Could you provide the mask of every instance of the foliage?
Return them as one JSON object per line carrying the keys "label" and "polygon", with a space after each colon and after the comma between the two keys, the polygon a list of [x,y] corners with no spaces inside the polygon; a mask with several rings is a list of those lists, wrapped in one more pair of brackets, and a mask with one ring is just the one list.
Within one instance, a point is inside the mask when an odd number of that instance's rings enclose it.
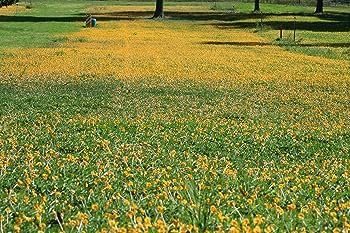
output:
{"label": "foliage", "polygon": [[18,2],[18,0],[0,0],[0,7],[7,6],[14,4]]}

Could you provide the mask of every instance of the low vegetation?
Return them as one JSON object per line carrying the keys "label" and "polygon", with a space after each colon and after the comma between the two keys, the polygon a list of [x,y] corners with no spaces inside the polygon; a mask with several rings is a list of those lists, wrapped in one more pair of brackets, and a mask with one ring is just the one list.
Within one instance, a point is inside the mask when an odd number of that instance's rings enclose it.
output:
{"label": "low vegetation", "polygon": [[[246,3],[238,3],[234,13],[228,11],[229,3],[217,3],[220,9],[210,10],[211,3],[167,3],[166,20],[156,21],[145,18],[152,15],[153,6],[148,3],[96,2],[69,1],[66,5],[49,2],[36,2],[31,9],[10,7],[0,11],[0,232],[59,232],[125,232],[129,231],[142,232],[282,232],[287,231],[310,232],[327,231],[339,232],[349,230],[350,198],[350,131],[350,68],[347,24],[343,24],[348,9],[332,8],[332,12],[320,17],[309,14],[307,6],[287,7],[289,13],[277,12],[278,5],[266,5],[261,28],[261,16],[249,14]],[[296,43],[288,35],[290,27],[282,40],[277,40],[279,33],[276,24],[293,25],[294,15],[299,26]],[[98,28],[82,28],[85,13],[93,13],[98,20]],[[329,25],[338,22],[338,28]],[[321,18],[328,15],[337,18]]]}

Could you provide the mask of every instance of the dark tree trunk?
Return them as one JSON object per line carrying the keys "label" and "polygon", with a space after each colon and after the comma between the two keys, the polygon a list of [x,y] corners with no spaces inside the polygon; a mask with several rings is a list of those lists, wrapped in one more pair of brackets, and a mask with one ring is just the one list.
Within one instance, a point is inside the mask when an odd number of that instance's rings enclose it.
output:
{"label": "dark tree trunk", "polygon": [[323,0],[317,0],[317,3],[315,13],[317,13],[322,14],[323,12]]}
{"label": "dark tree trunk", "polygon": [[164,9],[163,11],[164,0],[156,0],[156,8],[154,14],[152,18],[163,18],[164,16]]}
{"label": "dark tree trunk", "polygon": [[260,12],[260,4],[259,6],[260,1],[259,3],[260,0],[255,0],[254,11],[255,12]]}

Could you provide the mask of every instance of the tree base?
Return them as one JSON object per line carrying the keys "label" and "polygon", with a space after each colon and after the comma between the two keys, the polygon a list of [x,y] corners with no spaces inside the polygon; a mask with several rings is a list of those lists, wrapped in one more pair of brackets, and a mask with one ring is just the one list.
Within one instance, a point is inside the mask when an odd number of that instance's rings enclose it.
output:
{"label": "tree base", "polygon": [[151,19],[156,20],[163,20],[164,18],[164,16],[152,16]]}
{"label": "tree base", "polygon": [[156,12],[152,17],[151,19],[164,19],[164,13],[163,12],[159,13]]}

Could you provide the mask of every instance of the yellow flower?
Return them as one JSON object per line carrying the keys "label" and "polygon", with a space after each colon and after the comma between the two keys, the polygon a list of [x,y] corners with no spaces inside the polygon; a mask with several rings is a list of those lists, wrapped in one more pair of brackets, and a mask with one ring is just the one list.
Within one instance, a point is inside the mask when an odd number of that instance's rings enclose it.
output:
{"label": "yellow flower", "polygon": [[299,213],[298,216],[299,219],[303,220],[304,218],[304,214],[303,213]]}
{"label": "yellow flower", "polygon": [[284,210],[279,206],[277,204],[276,209],[276,210],[279,215],[283,215],[284,214]]}
{"label": "yellow flower", "polygon": [[91,208],[93,211],[97,211],[99,209],[99,205],[95,203],[96,204],[92,204]]}
{"label": "yellow flower", "polygon": [[253,200],[252,198],[249,198],[247,201],[248,204],[251,205],[252,205],[254,201]]}
{"label": "yellow flower", "polygon": [[244,218],[242,221],[242,226],[249,226],[250,224],[250,222],[248,218]]}
{"label": "yellow flower", "polygon": [[214,214],[217,212],[217,208],[213,205],[211,205],[210,208],[210,212]]}
{"label": "yellow flower", "polygon": [[48,179],[48,174],[44,173],[45,174],[42,174],[43,179],[46,180]]}
{"label": "yellow flower", "polygon": [[295,210],[296,209],[296,205],[293,203],[288,205],[287,204],[287,209],[290,210]]}
{"label": "yellow flower", "polygon": [[253,221],[254,225],[259,225],[263,223],[264,222],[264,218],[260,215],[257,215],[257,216],[253,218]]}
{"label": "yellow flower", "polygon": [[40,231],[41,230],[45,230],[46,228],[46,224],[44,223],[40,223],[39,226]]}
{"label": "yellow flower", "polygon": [[18,232],[22,231],[21,230],[20,226],[16,225],[15,224],[13,230],[14,228],[14,232],[18,233]]}
{"label": "yellow flower", "polygon": [[274,227],[272,225],[268,225],[270,226],[267,226],[264,230],[265,233],[270,233],[274,232]]}
{"label": "yellow flower", "polygon": [[165,207],[163,206],[159,206],[158,205],[157,210],[159,213],[164,213]]}
{"label": "yellow flower", "polygon": [[230,226],[229,233],[240,233],[241,232],[240,229],[233,226],[231,228]]}
{"label": "yellow flower", "polygon": [[253,228],[253,233],[261,233],[262,231],[260,227],[260,225],[259,227],[258,225]]}
{"label": "yellow flower", "polygon": [[88,223],[88,215],[85,213],[78,212],[77,216],[76,214],[76,219],[82,223],[83,225],[87,225]]}
{"label": "yellow flower", "polygon": [[147,216],[144,220],[144,226],[147,228],[145,229],[152,227],[151,219],[148,217]]}

